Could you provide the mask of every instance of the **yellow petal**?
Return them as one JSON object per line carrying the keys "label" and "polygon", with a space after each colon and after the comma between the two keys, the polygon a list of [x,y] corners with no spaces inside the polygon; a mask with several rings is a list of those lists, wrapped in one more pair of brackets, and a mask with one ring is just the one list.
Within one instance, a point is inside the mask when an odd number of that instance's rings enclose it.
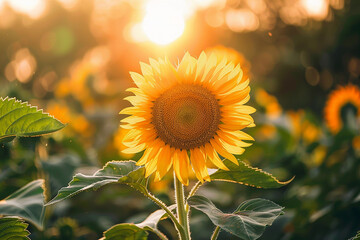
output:
{"label": "yellow petal", "polygon": [[256,109],[250,106],[242,105],[235,104],[221,107],[221,111],[224,113],[236,113],[247,114],[251,114],[255,112],[256,110]]}
{"label": "yellow petal", "polygon": [[241,101],[237,103],[239,104],[246,104],[250,99],[250,95],[249,94]]}
{"label": "yellow petal", "polygon": [[224,147],[226,151],[232,154],[239,155],[240,155],[246,150],[241,147],[240,148],[238,141],[236,146],[235,143],[231,144],[224,141],[220,138],[216,136],[214,138]]}
{"label": "yellow petal", "polygon": [[158,158],[157,170],[159,173],[160,179],[168,172],[171,167],[173,162],[172,157],[171,150],[169,145],[165,145],[162,150],[161,153]]}
{"label": "yellow petal", "polygon": [[245,149],[244,149],[240,147],[231,145],[225,142],[223,142],[223,147],[230,153],[236,155],[240,155],[244,153]]}
{"label": "yellow petal", "polygon": [[149,162],[145,164],[145,178],[146,178],[152,174],[152,173],[156,171],[157,167],[158,157],[161,151],[161,148],[160,150],[154,158],[150,159],[150,161],[147,161]]}
{"label": "yellow petal", "polygon": [[141,86],[145,84],[145,80],[144,78],[141,74],[134,72],[130,72],[130,75],[137,87],[141,88]]}
{"label": "yellow petal", "polygon": [[147,95],[139,88],[129,88],[127,89],[126,90],[126,91],[134,93],[135,95],[140,97],[147,98]]}
{"label": "yellow petal", "polygon": [[236,136],[240,139],[245,140],[250,140],[254,141],[254,138],[248,134],[244,132],[240,131],[234,131],[236,132],[232,132],[230,133]]}
{"label": "yellow petal", "polygon": [[210,142],[213,147],[219,154],[225,158],[229,159],[231,161],[237,165],[239,164],[236,158],[224,148],[220,142],[214,138],[210,140]]}
{"label": "yellow petal", "polygon": [[187,186],[189,183],[188,175],[189,169],[189,160],[188,155],[186,150],[182,150],[176,149],[174,153],[173,159],[174,169],[175,173],[177,177],[183,184]]}
{"label": "yellow petal", "polygon": [[146,164],[149,160],[149,156],[152,150],[152,148],[148,148],[146,149],[145,149],[144,153],[141,158],[140,158],[136,164],[136,165],[140,166]]}
{"label": "yellow petal", "polygon": [[247,147],[252,145],[251,143],[247,143],[242,141],[241,140],[238,136],[232,134],[232,132],[225,131],[220,129],[216,132],[218,136],[219,136],[221,140],[226,142],[232,145],[233,145],[241,147]]}
{"label": "yellow petal", "polygon": [[204,72],[207,61],[207,57],[205,53],[206,52],[202,52],[199,57],[197,61],[196,75],[195,76],[194,83],[200,82],[202,76]]}
{"label": "yellow petal", "polygon": [[213,82],[215,82],[218,78],[219,74],[220,74],[222,69],[223,69],[227,62],[226,58],[223,58],[221,62],[217,65],[213,73],[212,72],[212,76],[208,81],[209,84],[213,84]]}
{"label": "yellow petal", "polygon": [[249,124],[254,122],[253,118],[250,115],[246,114],[238,114],[234,113],[230,114],[226,113],[227,114],[223,113],[222,116],[221,120],[224,124],[228,123],[243,124]]}
{"label": "yellow petal", "polygon": [[131,115],[139,112],[142,111],[142,110],[137,107],[128,107],[123,109],[118,113],[120,114],[124,114]]}
{"label": "yellow petal", "polygon": [[202,78],[201,78],[200,82],[203,82],[210,78],[214,71],[216,67],[217,59],[216,55],[215,54],[211,54],[206,63],[206,64]]}
{"label": "yellow petal", "polygon": [[241,130],[249,126],[249,122],[241,121],[243,122],[237,122],[229,121],[231,122],[226,122],[226,119],[225,122],[222,123],[224,124],[220,124],[219,127],[221,130],[230,131],[234,131]]}
{"label": "yellow petal", "polygon": [[146,144],[142,144],[135,146],[136,147],[129,148],[122,150],[123,153],[130,154],[134,154],[140,152],[144,150],[146,146]]}
{"label": "yellow petal", "polygon": [[150,64],[153,69],[155,73],[155,74],[159,74],[160,73],[160,69],[159,64],[155,59],[150,58],[149,60]]}
{"label": "yellow petal", "polygon": [[238,91],[236,91],[227,95],[220,97],[219,98],[219,104],[223,105],[224,106],[240,102],[242,100],[248,95],[250,91],[250,87],[246,87],[245,89]]}
{"label": "yellow petal", "polygon": [[121,120],[120,122],[129,123],[129,124],[133,124],[141,122],[147,121],[149,120],[142,117],[132,116],[128,116],[130,117],[127,117]]}
{"label": "yellow petal", "polygon": [[[218,77],[218,79],[222,79],[231,72],[234,68],[234,64],[231,62],[229,63],[223,68]],[[214,86],[217,88],[218,85],[223,83],[218,82],[215,82]]]}
{"label": "yellow petal", "polygon": [[125,97],[124,100],[126,100],[130,102],[133,106],[138,106],[148,102],[148,99],[146,97],[138,96],[127,96],[129,97]]}
{"label": "yellow petal", "polygon": [[153,75],[153,71],[151,70],[153,70],[151,66],[145,63],[141,62],[140,61],[140,66],[142,74],[145,75]]}
{"label": "yellow petal", "polygon": [[154,182],[159,182],[161,179],[160,174],[157,170],[155,173]]}
{"label": "yellow petal", "polygon": [[210,143],[207,143],[205,146],[205,150],[206,154],[212,163],[217,167],[224,170],[229,170],[225,165],[221,159],[219,157],[217,153],[213,147],[212,147]]}
{"label": "yellow petal", "polygon": [[[156,155],[160,152],[162,147],[164,146],[164,142],[158,139],[155,140],[149,143],[147,148],[149,156],[146,158],[148,159],[144,158],[140,163],[140,159],[137,164],[138,165],[143,165],[145,164],[152,159],[156,157]],[[146,153],[145,151],[144,155]]]}
{"label": "yellow petal", "polygon": [[139,136],[140,133],[141,135],[141,131],[140,131],[136,129],[132,129],[126,133],[122,140],[122,142],[130,142],[134,140],[137,136]]}
{"label": "yellow petal", "polygon": [[220,86],[219,84],[217,88],[216,86],[216,91],[218,94],[222,94],[227,92],[234,88],[237,84],[236,80],[231,79],[233,80],[223,81],[223,82]]}
{"label": "yellow petal", "polygon": [[210,181],[210,177],[207,170],[206,163],[206,157],[202,150],[199,148],[195,148],[190,150],[191,154],[190,155],[191,163],[193,167],[195,174],[200,181],[203,182],[203,180]]}

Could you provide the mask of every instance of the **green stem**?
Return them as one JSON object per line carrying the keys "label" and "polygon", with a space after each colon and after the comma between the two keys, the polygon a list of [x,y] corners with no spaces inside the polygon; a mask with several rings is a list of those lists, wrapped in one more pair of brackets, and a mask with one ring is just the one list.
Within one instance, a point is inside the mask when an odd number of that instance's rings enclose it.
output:
{"label": "green stem", "polygon": [[211,240],[216,240],[218,237],[220,231],[220,227],[218,226],[217,226],[214,231],[211,237]]}
{"label": "green stem", "polygon": [[157,198],[149,192],[147,191],[146,193],[147,197],[148,197],[153,201],[161,208],[165,211],[173,222],[177,230],[182,238],[183,239],[187,239],[183,237],[185,236],[185,234],[184,229],[175,216],[167,206],[161,200]]}
{"label": "green stem", "polygon": [[164,240],[168,240],[168,239],[163,233],[156,229],[152,229],[152,231],[160,238],[158,239]]}
{"label": "green stem", "polygon": [[176,196],[177,211],[178,217],[180,223],[183,228],[184,232],[184,236],[181,236],[181,240],[190,240],[189,222],[188,219],[187,213],[185,210],[185,203],[184,192],[184,188],[183,184],[179,181],[174,172],[174,184]]}
{"label": "green stem", "polygon": [[[200,181],[198,181],[191,190],[187,197],[187,199],[194,195],[198,189],[199,189],[202,184]],[[189,212],[189,206],[186,202],[186,206],[185,208],[188,215]]]}

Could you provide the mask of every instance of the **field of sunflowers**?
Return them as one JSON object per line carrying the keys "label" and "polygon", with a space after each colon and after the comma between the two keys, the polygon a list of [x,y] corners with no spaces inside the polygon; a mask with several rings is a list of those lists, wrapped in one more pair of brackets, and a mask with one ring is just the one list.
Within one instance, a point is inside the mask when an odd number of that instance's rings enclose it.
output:
{"label": "field of sunflowers", "polygon": [[0,0],[0,240],[208,240],[256,240],[360,240],[360,1],[354,0],[44,0]]}

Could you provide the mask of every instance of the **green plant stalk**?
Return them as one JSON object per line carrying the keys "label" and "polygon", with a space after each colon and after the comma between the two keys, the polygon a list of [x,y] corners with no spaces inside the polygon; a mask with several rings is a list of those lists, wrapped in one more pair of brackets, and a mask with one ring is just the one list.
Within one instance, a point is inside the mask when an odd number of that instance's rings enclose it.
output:
{"label": "green plant stalk", "polygon": [[146,195],[146,196],[154,202],[167,213],[169,217],[173,222],[175,226],[176,229],[180,235],[181,239],[186,239],[185,237],[185,233],[184,229],[175,216],[171,211],[166,205],[166,204],[161,201],[161,200],[157,198],[149,192],[147,190]]}
{"label": "green plant stalk", "polygon": [[184,231],[184,236],[181,236],[181,240],[190,240],[189,222],[187,213],[185,209],[185,208],[184,187],[182,183],[179,181],[174,172],[174,184],[176,197],[177,211],[178,219]]}
{"label": "green plant stalk", "polygon": [[[198,189],[199,189],[202,184],[202,182],[198,181],[193,187],[189,193],[187,197],[187,199],[194,195]],[[186,210],[187,215],[189,212],[189,206],[187,202],[185,208]]]}
{"label": "green plant stalk", "polygon": [[220,228],[221,227],[217,226],[214,231],[212,235],[210,240],[217,240],[220,230]]}

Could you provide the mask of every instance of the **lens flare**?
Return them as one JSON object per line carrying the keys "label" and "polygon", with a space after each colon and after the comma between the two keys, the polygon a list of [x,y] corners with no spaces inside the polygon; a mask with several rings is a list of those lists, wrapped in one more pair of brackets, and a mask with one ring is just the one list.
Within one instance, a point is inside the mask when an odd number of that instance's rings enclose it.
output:
{"label": "lens flare", "polygon": [[146,9],[146,14],[143,20],[142,25],[143,30],[150,41],[160,45],[165,45],[170,43],[174,41],[182,35],[184,31],[185,25],[185,18],[181,7],[180,2],[170,1],[155,0],[149,2]]}

